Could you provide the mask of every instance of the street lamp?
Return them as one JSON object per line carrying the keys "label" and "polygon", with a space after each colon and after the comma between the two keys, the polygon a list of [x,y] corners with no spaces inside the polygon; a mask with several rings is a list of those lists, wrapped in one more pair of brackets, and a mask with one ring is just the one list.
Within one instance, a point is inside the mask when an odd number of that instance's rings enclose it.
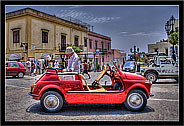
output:
{"label": "street lamp", "polygon": [[139,49],[138,47],[136,51],[136,46],[134,44],[134,49],[133,51],[131,47],[130,50],[131,51],[129,52],[134,53],[134,58],[136,62],[135,54],[136,56],[136,53],[139,53]]}
{"label": "street lamp", "polygon": [[[168,20],[165,26],[165,29],[168,36],[168,38],[170,34],[174,32],[174,30],[175,18],[172,16],[169,20],[169,22]],[[173,59],[175,59],[175,55],[174,52],[175,54],[174,46],[173,44],[172,54],[173,52]]]}
{"label": "street lamp", "polygon": [[174,32],[174,31],[175,17],[174,19],[173,15],[166,23],[165,26],[165,30],[168,36],[172,33]]}

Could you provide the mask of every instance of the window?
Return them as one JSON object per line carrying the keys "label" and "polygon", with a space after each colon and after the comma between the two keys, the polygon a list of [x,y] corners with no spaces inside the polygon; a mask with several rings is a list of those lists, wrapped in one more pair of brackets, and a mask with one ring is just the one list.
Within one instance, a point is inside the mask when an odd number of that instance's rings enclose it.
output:
{"label": "window", "polygon": [[48,32],[44,31],[42,31],[42,43],[48,43]]}
{"label": "window", "polygon": [[18,63],[12,62],[10,62],[10,67],[19,67]]}
{"label": "window", "polygon": [[87,38],[84,38],[84,46],[87,47]]}
{"label": "window", "polygon": [[168,57],[168,49],[166,47],[165,52]]}
{"label": "window", "polygon": [[74,45],[78,47],[78,36],[75,36],[74,41]]}
{"label": "window", "polygon": [[66,35],[61,35],[61,50],[66,50]]}
{"label": "window", "polygon": [[92,41],[93,40],[89,39],[89,46],[91,50],[92,48]]}
{"label": "window", "polygon": [[98,48],[98,44],[97,46],[98,42],[99,41],[95,41],[95,50]]}
{"label": "window", "polygon": [[108,43],[108,51],[110,48],[110,43]]}
{"label": "window", "polygon": [[104,45],[102,41],[102,53],[104,50]]}
{"label": "window", "polygon": [[19,35],[19,30],[15,31],[13,31],[13,43],[19,43],[19,39],[20,35],[19,37],[20,33]]}
{"label": "window", "polygon": [[104,62],[104,56],[102,56],[102,62]]}
{"label": "window", "polygon": [[162,60],[164,59],[159,60],[161,61],[161,64],[171,64],[171,61],[166,59]]}

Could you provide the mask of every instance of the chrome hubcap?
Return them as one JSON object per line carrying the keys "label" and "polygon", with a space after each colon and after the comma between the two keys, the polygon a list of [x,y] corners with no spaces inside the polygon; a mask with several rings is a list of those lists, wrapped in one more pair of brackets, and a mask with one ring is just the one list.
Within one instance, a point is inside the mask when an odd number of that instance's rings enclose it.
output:
{"label": "chrome hubcap", "polygon": [[21,73],[23,72],[19,73],[18,77],[19,75],[19,77],[23,77],[23,73]]}
{"label": "chrome hubcap", "polygon": [[155,80],[155,76],[151,74],[151,75],[148,76],[148,80],[152,82]]}
{"label": "chrome hubcap", "polygon": [[49,95],[45,97],[44,101],[44,105],[47,109],[51,110],[56,109],[59,105],[59,100],[57,96],[53,95]]}
{"label": "chrome hubcap", "polygon": [[143,99],[141,95],[137,93],[134,93],[130,95],[129,94],[128,101],[129,106],[134,107],[132,108],[137,108],[141,107],[143,103]]}

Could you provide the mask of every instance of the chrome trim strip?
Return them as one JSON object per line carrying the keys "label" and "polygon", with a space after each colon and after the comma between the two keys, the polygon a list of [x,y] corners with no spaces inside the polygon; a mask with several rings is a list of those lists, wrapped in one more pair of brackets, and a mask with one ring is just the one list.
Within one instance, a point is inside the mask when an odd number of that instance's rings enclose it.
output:
{"label": "chrome trim strip", "polygon": [[120,93],[125,91],[123,90],[117,90],[119,91],[115,90],[117,91],[67,91],[67,93]]}

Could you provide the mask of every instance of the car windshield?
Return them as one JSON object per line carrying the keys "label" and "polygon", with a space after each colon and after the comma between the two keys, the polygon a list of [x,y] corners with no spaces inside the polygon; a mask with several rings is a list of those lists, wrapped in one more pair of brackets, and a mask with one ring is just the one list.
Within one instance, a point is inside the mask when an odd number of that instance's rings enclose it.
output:
{"label": "car windshield", "polygon": [[125,67],[128,66],[134,66],[134,62],[126,62],[124,65]]}

